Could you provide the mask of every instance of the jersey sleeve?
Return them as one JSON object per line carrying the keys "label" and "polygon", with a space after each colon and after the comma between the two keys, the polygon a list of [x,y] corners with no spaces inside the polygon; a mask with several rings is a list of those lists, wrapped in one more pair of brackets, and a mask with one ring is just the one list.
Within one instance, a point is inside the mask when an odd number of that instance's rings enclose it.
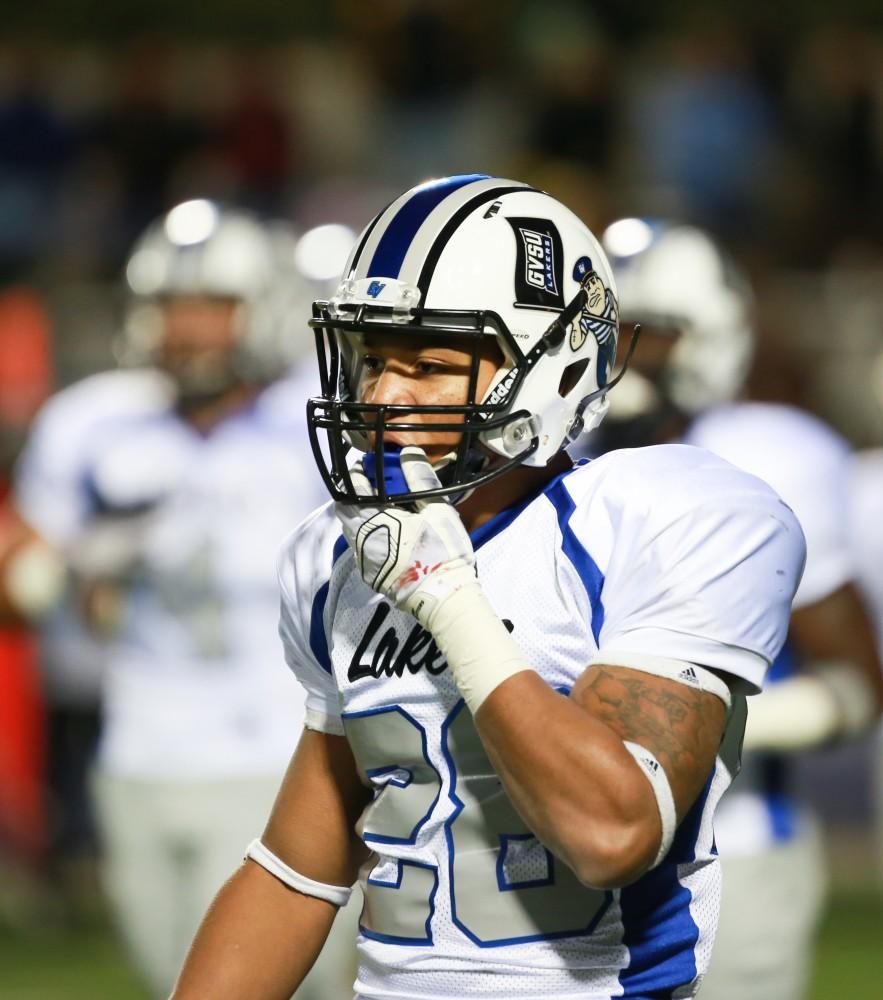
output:
{"label": "jersey sleeve", "polygon": [[340,532],[330,530],[327,504],[308,518],[291,536],[280,553],[278,570],[281,593],[279,631],[287,664],[306,691],[305,723],[308,728],[336,735],[344,735],[339,695],[329,662],[324,618],[331,571],[335,555],[335,542]]}
{"label": "jersey sleeve", "polygon": [[785,640],[793,597],[803,568],[805,549],[802,531],[793,513],[765,484],[700,450],[673,446],[645,451],[663,452],[648,462],[635,462],[622,482],[623,494],[607,507],[617,526],[600,595],[604,617],[598,636],[598,663],[608,654],[623,663],[629,655],[687,661],[731,675],[735,687],[752,693],[761,687],[766,670]]}
{"label": "jersey sleeve", "polygon": [[794,601],[794,608],[805,607],[824,598],[853,578],[854,568],[848,533],[850,450],[845,441],[815,417],[791,407],[752,403],[733,405],[700,419],[689,433],[690,442],[710,450],[769,484],[793,510],[804,532],[807,549],[806,567]]}
{"label": "jersey sleeve", "polygon": [[30,436],[16,466],[14,487],[16,505],[21,516],[51,544],[62,549],[75,538],[89,511],[89,501],[84,487],[82,442],[79,435],[76,417],[63,393],[47,402],[32,425]]}

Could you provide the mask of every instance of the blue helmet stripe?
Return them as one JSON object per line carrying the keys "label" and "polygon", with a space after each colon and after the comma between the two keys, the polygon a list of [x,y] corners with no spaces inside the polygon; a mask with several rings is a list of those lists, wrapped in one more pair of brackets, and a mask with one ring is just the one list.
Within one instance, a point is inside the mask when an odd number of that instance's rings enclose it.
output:
{"label": "blue helmet stripe", "polygon": [[429,215],[448,195],[470,183],[488,179],[488,175],[470,174],[450,177],[419,187],[415,193],[399,210],[387,227],[376,248],[366,277],[378,277],[397,278],[410,244]]}

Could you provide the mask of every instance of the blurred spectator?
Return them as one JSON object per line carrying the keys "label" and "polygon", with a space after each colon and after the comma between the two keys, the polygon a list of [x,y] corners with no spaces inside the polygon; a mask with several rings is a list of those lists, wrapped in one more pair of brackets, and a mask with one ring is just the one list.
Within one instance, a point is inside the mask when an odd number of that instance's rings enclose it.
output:
{"label": "blurred spectator", "polygon": [[235,201],[265,213],[276,213],[282,211],[284,199],[297,167],[295,137],[292,133],[292,125],[281,104],[259,56],[238,61],[235,74],[235,88],[231,104],[219,123],[219,138],[221,154],[232,170],[236,179]]}
{"label": "blurred spectator", "polygon": [[520,97],[524,100],[530,121],[527,138],[530,147],[553,159],[570,161],[599,174],[609,167],[612,143],[615,135],[614,64],[615,52],[592,16],[588,5],[558,0],[541,6],[531,5],[523,10],[518,22],[518,39],[525,77],[520,83]]}
{"label": "blurred spectator", "polygon": [[93,141],[106,152],[122,184],[121,216],[117,222],[118,260],[140,231],[165,208],[170,198],[170,184],[177,164],[196,149],[207,145],[206,123],[193,120],[178,110],[170,99],[171,58],[162,42],[143,38],[118,56],[116,88],[106,109],[100,109],[92,127]]}
{"label": "blurred spectator", "polygon": [[45,87],[48,70],[34,57],[22,53],[14,58],[5,85],[0,85],[0,218],[4,219],[0,232],[0,266],[29,262],[49,248],[53,235],[53,221],[59,182],[68,165],[71,151],[71,138],[47,97]]}
{"label": "blurred spectator", "polygon": [[733,24],[700,22],[680,25],[676,32],[652,40],[631,57],[631,71],[626,80],[628,133],[621,154],[621,167],[630,175],[637,208],[647,214],[679,216],[733,236],[755,235],[762,192],[768,183],[772,163],[774,121],[769,100],[754,73],[750,54]]}
{"label": "blurred spectator", "polygon": [[881,99],[881,40],[870,33],[841,24],[828,23],[810,33],[796,52],[790,64],[789,97],[791,140],[810,177],[805,200],[794,207],[804,217],[793,220],[804,243],[803,261],[832,263],[831,252],[842,240],[879,243],[883,225],[883,103]]}

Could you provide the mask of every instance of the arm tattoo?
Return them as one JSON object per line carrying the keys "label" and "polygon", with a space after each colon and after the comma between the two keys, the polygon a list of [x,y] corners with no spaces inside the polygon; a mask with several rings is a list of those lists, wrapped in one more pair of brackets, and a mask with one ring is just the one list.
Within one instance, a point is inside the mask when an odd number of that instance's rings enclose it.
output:
{"label": "arm tattoo", "polygon": [[631,669],[597,666],[589,670],[574,690],[578,703],[591,714],[607,725],[623,739],[637,743],[652,751],[670,775],[708,761],[709,766],[720,741],[724,718],[723,705],[716,696],[696,690],[680,683]]}

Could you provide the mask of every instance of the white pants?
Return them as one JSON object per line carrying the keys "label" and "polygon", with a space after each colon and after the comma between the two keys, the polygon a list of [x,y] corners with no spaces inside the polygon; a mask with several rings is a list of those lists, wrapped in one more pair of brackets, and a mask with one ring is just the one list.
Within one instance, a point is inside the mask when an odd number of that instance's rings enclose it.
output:
{"label": "white pants", "polygon": [[[192,939],[213,897],[242,861],[247,844],[263,830],[279,785],[279,775],[194,782],[151,781],[98,773],[93,776],[93,788],[103,847],[104,882],[119,928],[137,966],[156,997],[168,997]],[[356,892],[349,912],[339,916],[321,958],[297,994],[298,1000],[352,1000],[355,968],[355,928],[360,900]]]}
{"label": "white pants", "polygon": [[815,827],[809,825],[795,838],[756,855],[721,858],[723,879],[721,916],[709,970],[698,995],[700,1000],[803,1000],[806,994],[811,968],[813,942],[826,890],[826,867],[821,836]]}

